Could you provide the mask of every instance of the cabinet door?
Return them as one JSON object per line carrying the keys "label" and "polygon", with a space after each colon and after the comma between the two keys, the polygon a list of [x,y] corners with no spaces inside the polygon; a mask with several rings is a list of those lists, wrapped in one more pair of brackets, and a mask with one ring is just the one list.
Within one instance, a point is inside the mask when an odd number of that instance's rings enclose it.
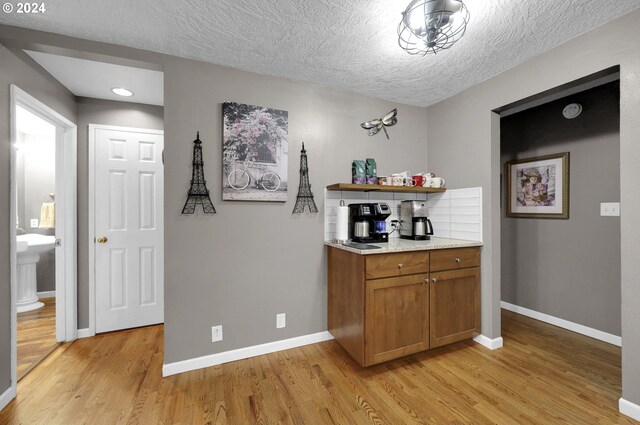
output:
{"label": "cabinet door", "polygon": [[480,268],[469,268],[459,270],[431,273],[430,290],[430,344],[431,348],[471,338],[475,336],[480,331]]}
{"label": "cabinet door", "polygon": [[365,336],[366,366],[429,349],[429,292],[428,273],[408,276],[373,280],[368,280],[366,284],[366,313]]}

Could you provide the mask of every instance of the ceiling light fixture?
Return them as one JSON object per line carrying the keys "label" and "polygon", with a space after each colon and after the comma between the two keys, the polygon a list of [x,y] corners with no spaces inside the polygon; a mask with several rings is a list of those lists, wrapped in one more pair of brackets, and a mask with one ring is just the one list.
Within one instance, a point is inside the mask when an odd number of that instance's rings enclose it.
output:
{"label": "ceiling light fixture", "polygon": [[114,94],[125,97],[129,97],[133,96],[134,93],[131,91],[127,89],[119,87],[115,88],[112,88],[111,90]]}
{"label": "ceiling light fixture", "polygon": [[402,14],[402,19],[398,26],[398,44],[411,55],[435,53],[449,48],[464,35],[470,16],[468,9],[461,0],[413,0]]}
{"label": "ceiling light fixture", "polygon": [[571,103],[567,105],[566,105],[563,110],[563,116],[567,119],[573,119],[580,115],[580,112],[581,114],[583,108],[582,108],[581,104],[577,103]]}

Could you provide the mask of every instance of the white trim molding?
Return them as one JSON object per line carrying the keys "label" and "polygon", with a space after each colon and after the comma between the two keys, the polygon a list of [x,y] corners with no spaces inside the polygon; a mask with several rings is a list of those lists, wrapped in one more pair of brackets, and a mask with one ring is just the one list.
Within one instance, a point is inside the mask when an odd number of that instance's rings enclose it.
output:
{"label": "white trim molding", "polygon": [[333,339],[333,336],[327,331],[316,333],[268,343],[227,351],[163,365],[163,377],[226,363],[289,349],[321,342]]}
{"label": "white trim molding", "polygon": [[622,346],[622,340],[620,336],[615,335],[566,320],[519,306],[502,301],[501,302],[501,308],[538,320],[593,338],[618,346]]}
{"label": "white trim molding", "polygon": [[625,398],[619,398],[619,412],[635,420],[640,421],[640,405],[636,404],[624,399]]}
{"label": "white trim molding", "polygon": [[0,395],[0,411],[4,409],[16,396],[16,392],[15,388],[11,385],[5,392]]}
{"label": "white trim molding", "polygon": [[77,282],[76,269],[77,253],[76,249],[77,233],[77,192],[76,188],[77,176],[77,125],[15,85],[10,84],[10,129],[11,141],[10,164],[10,220],[9,239],[10,251],[11,337],[11,386],[14,396],[17,392],[17,313],[16,309],[17,265],[16,239],[17,227],[16,223],[17,209],[16,147],[17,137],[17,107],[22,107],[53,125],[56,129],[55,143],[56,147],[55,167],[58,171],[55,178],[56,192],[56,253],[55,257],[56,271],[56,341],[72,341],[76,339],[77,325]]}
{"label": "white trim molding", "polygon": [[56,294],[56,291],[54,290],[52,291],[47,291],[37,292],[38,299],[39,298],[55,298]]}
{"label": "white trim molding", "polygon": [[492,339],[487,337],[483,335],[478,335],[472,339],[477,343],[483,346],[492,350],[498,349],[503,347],[503,338],[501,337],[496,338]]}
{"label": "white trim molding", "polygon": [[79,339],[84,338],[92,337],[95,336],[95,332],[88,328],[83,328],[85,329],[78,329],[77,332],[77,336]]}

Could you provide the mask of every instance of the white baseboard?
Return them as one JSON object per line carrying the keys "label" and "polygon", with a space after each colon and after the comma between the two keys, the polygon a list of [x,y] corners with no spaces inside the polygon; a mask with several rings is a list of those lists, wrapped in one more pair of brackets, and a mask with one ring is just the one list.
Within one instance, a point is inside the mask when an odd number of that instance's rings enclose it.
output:
{"label": "white baseboard", "polygon": [[163,377],[194,370],[261,355],[325,341],[333,339],[333,336],[327,331],[316,333],[292,338],[238,349],[209,355],[163,365]]}
{"label": "white baseboard", "polygon": [[640,422],[640,405],[633,403],[622,398],[619,398],[619,412]]}
{"label": "white baseboard", "polygon": [[80,339],[82,338],[86,338],[95,336],[95,332],[92,332],[89,328],[85,328],[83,329],[78,329],[77,334],[78,338]]}
{"label": "white baseboard", "polygon": [[16,392],[14,387],[9,387],[5,392],[0,395],[0,411],[4,409],[16,396]]}
{"label": "white baseboard", "polygon": [[37,292],[38,299],[39,298],[49,298],[54,297],[56,296],[56,292],[55,290],[53,291],[49,291]]}
{"label": "white baseboard", "polygon": [[492,350],[498,349],[503,347],[503,338],[501,337],[496,338],[492,339],[487,337],[483,335],[479,335],[473,338],[473,340],[477,343],[486,347]]}
{"label": "white baseboard", "polygon": [[559,327],[597,339],[614,345],[620,346],[622,345],[622,341],[621,337],[592,328],[539,312],[522,307],[502,301],[501,303],[501,307],[507,310],[533,318]]}

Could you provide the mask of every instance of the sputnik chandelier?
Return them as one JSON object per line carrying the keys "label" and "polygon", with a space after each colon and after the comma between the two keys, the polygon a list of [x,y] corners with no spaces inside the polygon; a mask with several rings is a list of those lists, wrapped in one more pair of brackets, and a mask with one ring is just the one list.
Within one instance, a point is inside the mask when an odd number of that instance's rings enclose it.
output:
{"label": "sputnik chandelier", "polygon": [[435,53],[449,48],[464,35],[470,16],[469,11],[462,0],[413,0],[402,14],[402,19],[398,26],[398,44],[411,55]]}

